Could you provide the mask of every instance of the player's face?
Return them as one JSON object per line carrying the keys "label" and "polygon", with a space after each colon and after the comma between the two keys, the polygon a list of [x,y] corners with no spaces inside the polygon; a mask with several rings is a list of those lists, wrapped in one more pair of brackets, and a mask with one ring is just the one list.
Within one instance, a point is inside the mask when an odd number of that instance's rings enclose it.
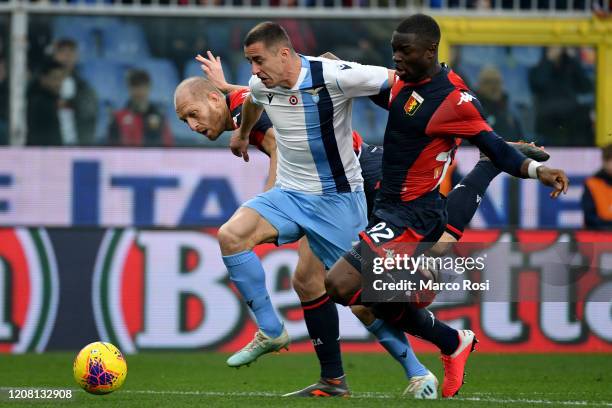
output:
{"label": "player's face", "polygon": [[225,130],[226,118],[228,114],[227,106],[221,96],[212,92],[203,100],[195,99],[188,91],[176,96],[176,109],[177,117],[188,125],[191,130],[200,134],[212,141],[217,139]]}
{"label": "player's face", "polygon": [[288,59],[289,49],[281,47],[275,47],[267,48],[263,42],[257,42],[244,48],[245,57],[251,65],[252,69],[252,74],[257,76],[268,89],[276,86],[283,80],[283,76]]}
{"label": "player's face", "polygon": [[433,66],[436,62],[436,53],[437,45],[427,43],[413,33],[402,33],[394,32],[391,43],[393,51],[393,58],[397,75],[404,81],[411,82],[416,82],[425,78]]}

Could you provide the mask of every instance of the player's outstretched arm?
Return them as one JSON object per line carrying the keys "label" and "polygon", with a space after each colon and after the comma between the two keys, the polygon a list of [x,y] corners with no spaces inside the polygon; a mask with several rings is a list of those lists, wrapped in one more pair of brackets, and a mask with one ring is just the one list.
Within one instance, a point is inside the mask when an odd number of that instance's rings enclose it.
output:
{"label": "player's outstretched arm", "polygon": [[[388,88],[383,90],[378,94],[369,96],[370,99],[377,105],[381,107],[386,110],[388,110],[389,92],[390,88],[393,86],[395,79],[395,70],[387,69],[388,77]],[[320,58],[324,58],[332,60],[340,60],[336,55],[328,51],[324,53],[319,56]]]}
{"label": "player's outstretched arm", "polygon": [[537,179],[543,184],[552,188],[551,197],[556,198],[562,193],[566,194],[569,184],[569,180],[563,170],[550,168],[538,162],[528,158],[505,142],[502,138],[492,131],[483,131],[476,135],[467,139],[489,157],[494,165],[501,170],[516,177]]}
{"label": "player's outstretched arm", "polygon": [[202,71],[206,74],[207,78],[223,93],[227,93],[245,88],[245,86],[230,84],[226,81],[222,67],[221,58],[218,56],[214,56],[211,51],[207,51],[207,58],[199,54],[194,58],[202,64],[201,67]]}

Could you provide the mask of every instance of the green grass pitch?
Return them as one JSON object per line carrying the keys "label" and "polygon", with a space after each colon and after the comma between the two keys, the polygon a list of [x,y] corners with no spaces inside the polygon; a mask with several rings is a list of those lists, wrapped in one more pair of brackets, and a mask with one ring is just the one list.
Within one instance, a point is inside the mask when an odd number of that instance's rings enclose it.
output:
{"label": "green grass pitch", "polygon": [[[384,354],[344,354],[344,362],[353,394],[351,399],[289,399],[280,397],[283,393],[290,392],[314,382],[318,373],[315,354],[286,353],[264,356],[249,368],[231,369],[225,366],[226,355],[216,353],[170,352],[148,353],[127,356],[128,376],[122,389],[112,394],[100,396],[90,395],[77,388],[72,378],[72,365],[73,353],[54,353],[19,355],[0,355],[0,407],[30,406],[35,407],[248,407],[466,407],[612,407],[612,354],[511,354],[497,355],[474,353],[468,363],[466,383],[459,396],[451,400],[421,401],[400,396],[407,383],[398,365]],[[70,401],[8,401],[8,388],[72,388],[76,396]],[[421,359],[442,381],[442,367],[437,355],[422,354]]]}

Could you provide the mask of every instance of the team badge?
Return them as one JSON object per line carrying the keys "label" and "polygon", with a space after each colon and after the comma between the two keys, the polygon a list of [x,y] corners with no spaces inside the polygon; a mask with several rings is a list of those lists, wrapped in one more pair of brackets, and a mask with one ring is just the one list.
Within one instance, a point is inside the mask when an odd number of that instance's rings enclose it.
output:
{"label": "team badge", "polygon": [[404,106],[405,113],[411,116],[412,116],[421,105],[424,100],[425,99],[421,96],[415,91],[414,90]]}
{"label": "team badge", "polygon": [[289,97],[289,103],[292,105],[297,105],[298,101],[298,98],[295,96],[293,95]]}
{"label": "team badge", "polygon": [[314,88],[304,91],[306,92],[310,94],[311,94],[313,102],[317,105],[320,99],[318,93],[324,88],[322,87],[317,87],[319,88]]}

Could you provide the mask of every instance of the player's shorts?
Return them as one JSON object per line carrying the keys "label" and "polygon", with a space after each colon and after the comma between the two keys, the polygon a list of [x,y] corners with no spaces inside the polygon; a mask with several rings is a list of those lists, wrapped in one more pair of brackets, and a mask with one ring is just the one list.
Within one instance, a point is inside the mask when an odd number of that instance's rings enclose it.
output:
{"label": "player's shorts", "polygon": [[368,211],[368,219],[370,216],[374,205],[374,201],[380,180],[382,179],[382,164],[383,148],[379,146],[375,146],[362,143],[359,160],[362,171],[362,176],[364,180],[364,189]]}
{"label": "player's shorts", "polygon": [[387,202],[382,198],[378,196],[373,213],[366,229],[359,234],[360,242],[354,245],[351,250],[344,254],[344,258],[356,269],[363,273],[369,272],[370,262],[373,257],[385,257],[391,254],[405,254],[415,257],[422,253],[439,239],[445,230],[447,223],[446,203],[444,198],[435,191],[423,197],[408,203]]}
{"label": "player's shorts", "polygon": [[360,241],[342,256],[358,271],[363,275],[362,281],[363,286],[352,299],[356,299],[358,294],[365,302],[410,302],[419,308],[428,306],[435,298],[435,292],[426,290],[392,292],[388,298],[388,292],[380,292],[372,290],[374,281],[396,282],[406,280],[414,280],[416,284],[423,277],[422,273],[416,274],[402,266],[380,269],[383,262],[390,258],[409,256],[415,258],[422,254],[438,240],[445,230],[447,219],[445,199],[436,191],[409,203],[385,202],[381,196],[377,197],[374,211],[367,228],[360,233]]}
{"label": "player's shorts", "polygon": [[310,246],[315,255],[329,268],[347,251],[358,238],[358,233],[365,228],[367,222],[365,197],[363,191],[317,195],[282,189],[276,187],[256,196],[242,205],[256,211],[271,224],[275,227],[278,232],[277,245],[294,242],[306,234]]}

